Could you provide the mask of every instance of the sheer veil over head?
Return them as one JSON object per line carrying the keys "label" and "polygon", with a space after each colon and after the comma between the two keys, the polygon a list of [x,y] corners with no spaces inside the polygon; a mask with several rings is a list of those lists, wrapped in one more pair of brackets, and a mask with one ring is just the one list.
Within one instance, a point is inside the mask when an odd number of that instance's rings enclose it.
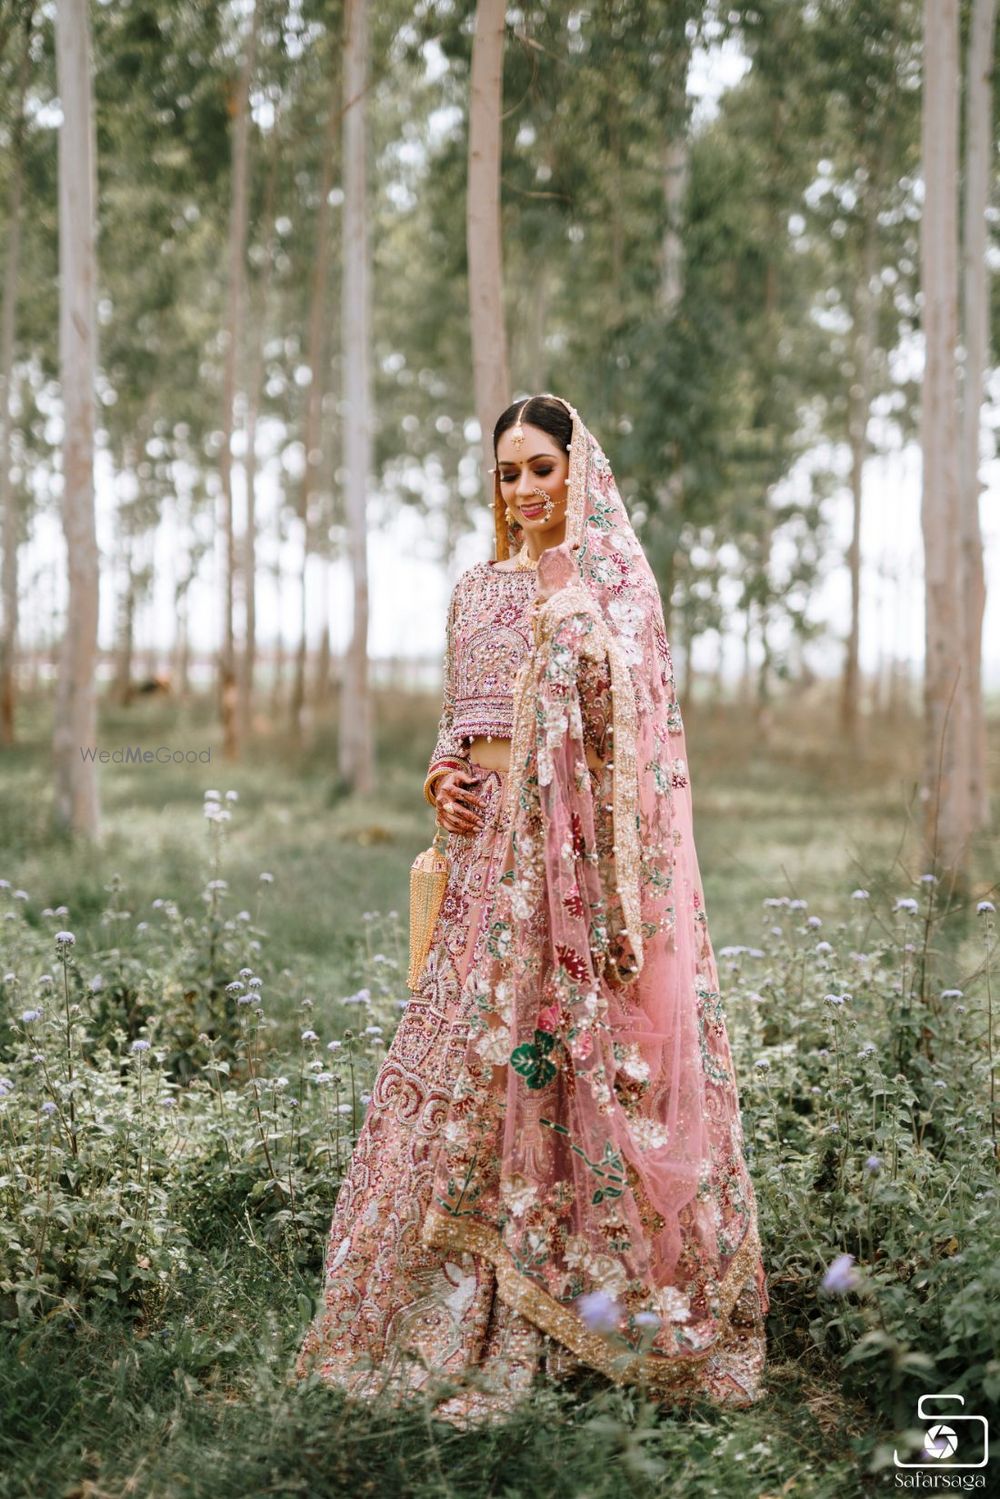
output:
{"label": "sheer veil over head", "polygon": [[[570,404],[558,397],[572,419],[565,541],[540,557],[533,647],[516,678],[510,770],[503,793],[498,876],[488,894],[486,958],[466,978],[471,1022],[462,1071],[449,1105],[424,1237],[429,1242],[486,1255],[495,1263],[500,1294],[581,1359],[617,1379],[639,1379],[681,1397],[725,1386],[736,1405],[755,1398],[750,1373],[763,1362],[762,1322],[768,1303],[733,1069],[692,832],[691,796],[684,735],[658,588],[601,446]],[[604,662],[611,686],[611,751],[602,777],[588,770],[584,744],[581,667]],[[496,507],[497,557],[508,556],[509,538],[503,508]],[[725,1374],[734,1340],[743,1342],[739,1374]],[[760,1352],[746,1357],[753,1328]]]}

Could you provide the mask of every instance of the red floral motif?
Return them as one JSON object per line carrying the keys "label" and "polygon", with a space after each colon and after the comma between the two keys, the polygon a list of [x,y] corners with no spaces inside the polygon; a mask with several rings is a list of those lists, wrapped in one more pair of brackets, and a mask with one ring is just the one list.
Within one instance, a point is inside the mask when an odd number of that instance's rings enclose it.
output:
{"label": "red floral motif", "polygon": [[581,819],[577,811],[572,811],[571,816],[572,845],[574,856],[583,857],[586,852],[586,844]]}
{"label": "red floral motif", "polygon": [[583,917],[585,909],[583,900],[578,887],[575,883],[564,895],[562,903],[567,912],[574,917]]}
{"label": "red floral motif", "polygon": [[584,983],[590,975],[589,967],[578,951],[571,947],[561,944],[556,944],[556,950],[560,963],[574,980]]}

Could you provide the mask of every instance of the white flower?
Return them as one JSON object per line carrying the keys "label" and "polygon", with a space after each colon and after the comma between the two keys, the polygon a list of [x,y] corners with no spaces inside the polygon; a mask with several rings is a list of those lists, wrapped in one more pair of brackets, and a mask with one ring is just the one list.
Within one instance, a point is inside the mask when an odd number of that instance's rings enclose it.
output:
{"label": "white flower", "polygon": [[75,937],[73,933],[66,931],[61,931],[56,933],[54,939],[57,946],[68,949],[75,945]]}
{"label": "white flower", "polygon": [[851,898],[857,900],[866,900],[870,898],[869,891],[860,888],[853,890]]}
{"label": "white flower", "polygon": [[661,1309],[671,1322],[684,1322],[690,1319],[690,1299],[673,1286],[666,1286],[659,1289],[657,1296],[657,1301]]}
{"label": "white flower", "polygon": [[917,900],[913,898],[902,897],[897,899],[895,907],[895,911],[904,911],[910,914],[915,914],[919,908]]}
{"label": "white flower", "polygon": [[301,1034],[301,1040],[307,1042],[318,1041],[318,1034],[312,1029],[307,1027]]}
{"label": "white flower", "polygon": [[476,1052],[485,1061],[496,1066],[501,1066],[509,1061],[511,1050],[511,1040],[510,1033],[506,1026],[502,1026],[488,1028],[478,1037],[474,1044]]}
{"label": "white flower", "polygon": [[977,914],[983,914],[994,913],[996,909],[994,903],[988,900],[983,900],[978,903],[977,908]]}

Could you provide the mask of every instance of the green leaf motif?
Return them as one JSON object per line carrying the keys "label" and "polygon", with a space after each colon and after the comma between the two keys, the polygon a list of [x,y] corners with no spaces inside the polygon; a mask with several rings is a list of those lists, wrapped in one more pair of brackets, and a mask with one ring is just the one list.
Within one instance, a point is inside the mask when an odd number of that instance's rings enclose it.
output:
{"label": "green leaf motif", "polygon": [[557,1067],[548,1057],[555,1044],[555,1037],[549,1033],[536,1029],[534,1043],[524,1043],[513,1051],[510,1061],[515,1071],[524,1078],[529,1089],[536,1090],[545,1087],[556,1075]]}

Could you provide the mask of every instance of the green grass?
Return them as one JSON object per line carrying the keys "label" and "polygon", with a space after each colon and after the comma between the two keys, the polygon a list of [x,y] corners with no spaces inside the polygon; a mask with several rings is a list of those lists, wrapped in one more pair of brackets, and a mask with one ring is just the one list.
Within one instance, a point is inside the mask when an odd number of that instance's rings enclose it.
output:
{"label": "green grass", "polygon": [[[644,1408],[635,1393],[606,1390],[598,1379],[572,1388],[541,1383],[528,1408],[501,1429],[463,1434],[413,1413],[354,1408],[329,1389],[287,1385],[286,1375],[318,1290],[319,1243],[312,1269],[288,1269],[245,1221],[233,1217],[167,1307],[162,1328],[145,1336],[109,1311],[70,1335],[63,1320],[0,1333],[0,1496],[116,1499],[120,1496],[393,1495],[617,1499],[618,1495],[845,1496],[878,1491],[889,1481],[865,1471],[890,1414],[842,1395],[837,1370],[786,1332],[778,1293],[766,1398],[750,1411],[683,1414]],[[0,761],[0,874],[30,892],[32,909],[66,904],[81,956],[107,944],[98,924],[110,875],[121,874],[135,914],[161,896],[192,909],[205,878],[209,836],[200,805],[206,787],[239,791],[224,867],[236,907],[257,902],[262,869],[275,875],[261,911],[270,962],[287,973],[287,998],[273,1001],[291,1037],[298,1022],[294,995],[313,994],[317,1024],[328,1023],[364,968],[364,911],[397,909],[405,923],[409,863],[433,831],[420,788],[438,711],[433,700],[381,700],[378,791],[366,801],[342,796],[338,787],[335,727],[324,722],[307,748],[294,753],[280,731],[260,739],[237,766],[222,767],[211,711],[201,704],[179,715],[153,703],[102,715],[101,742],[214,748],[212,767],[106,768],[102,773],[104,840],[97,851],[74,846],[52,834],[46,704],[27,705],[23,743]],[[765,896],[804,896],[818,913],[859,884],[908,892],[921,871],[911,813],[919,770],[920,728],[916,722],[873,730],[863,759],[841,755],[832,717],[786,711],[765,747],[737,709],[691,711],[687,723],[698,849],[714,946],[753,942],[765,920]],[[978,844],[974,872],[983,892],[995,876],[995,837]],[[1000,735],[993,733],[992,774],[1000,768]]]}

